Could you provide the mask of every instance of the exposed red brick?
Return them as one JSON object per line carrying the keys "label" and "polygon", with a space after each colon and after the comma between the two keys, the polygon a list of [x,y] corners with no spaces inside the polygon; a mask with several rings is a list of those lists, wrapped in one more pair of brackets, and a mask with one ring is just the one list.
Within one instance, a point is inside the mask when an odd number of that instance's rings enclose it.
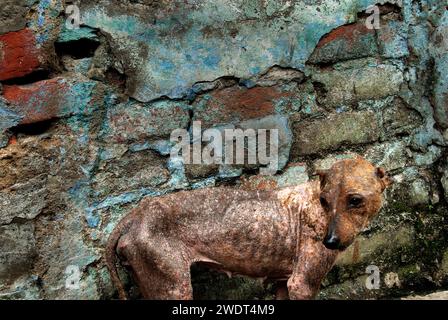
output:
{"label": "exposed red brick", "polygon": [[353,45],[354,41],[361,36],[371,33],[374,33],[374,31],[367,28],[364,23],[358,23],[356,24],[344,25],[333,30],[328,34],[321,39],[317,45],[317,48],[323,47],[329,43],[338,40],[342,40],[346,41],[347,45],[349,46]]}
{"label": "exposed red brick", "polygon": [[271,87],[255,87],[257,88],[247,89],[230,88],[219,91],[213,97],[220,101],[217,103],[225,103],[226,109],[229,112],[238,114],[247,119],[254,118],[263,117],[273,113],[274,109],[273,100],[284,96],[285,94],[280,92],[276,89]]}
{"label": "exposed red brick", "polygon": [[65,95],[68,88],[67,84],[59,78],[37,82],[30,85],[20,86],[4,86],[3,91],[4,97],[10,102],[11,106],[10,108],[24,117],[20,124],[28,124],[48,120],[57,117],[60,111],[61,104],[64,100]]}
{"label": "exposed red brick", "polygon": [[275,113],[275,107],[274,103],[276,99],[291,95],[291,93],[283,92],[274,87],[257,87],[249,89],[238,87],[231,87],[216,91],[211,94],[211,99],[208,100],[206,108],[197,113],[197,120],[202,120],[204,126],[209,126],[221,123],[227,123],[235,121],[242,121],[252,119],[262,118]]}
{"label": "exposed red brick", "polygon": [[31,30],[27,29],[24,29],[19,31],[7,33],[3,35],[0,35],[0,81],[11,79],[27,75],[39,68],[41,64],[39,60],[39,50],[36,46],[35,36]]}

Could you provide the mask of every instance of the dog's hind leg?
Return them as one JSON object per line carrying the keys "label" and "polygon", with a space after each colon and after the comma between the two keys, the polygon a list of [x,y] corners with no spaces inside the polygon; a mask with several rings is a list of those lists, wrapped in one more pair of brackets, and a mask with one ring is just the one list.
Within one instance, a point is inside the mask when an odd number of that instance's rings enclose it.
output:
{"label": "dog's hind leg", "polygon": [[190,271],[190,263],[187,252],[182,245],[176,245],[174,241],[159,238],[157,239],[149,239],[137,241],[135,245],[134,250],[128,251],[132,255],[127,257],[134,274],[135,279],[139,287],[141,293],[144,299],[159,300],[191,300],[193,296]]}

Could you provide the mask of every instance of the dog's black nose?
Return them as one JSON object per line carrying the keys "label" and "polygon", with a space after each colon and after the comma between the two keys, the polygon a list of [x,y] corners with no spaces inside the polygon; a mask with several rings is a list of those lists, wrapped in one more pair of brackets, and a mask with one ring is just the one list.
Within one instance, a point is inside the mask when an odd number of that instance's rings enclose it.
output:
{"label": "dog's black nose", "polygon": [[333,250],[339,249],[341,247],[341,243],[339,238],[334,234],[327,234],[323,242],[326,248]]}

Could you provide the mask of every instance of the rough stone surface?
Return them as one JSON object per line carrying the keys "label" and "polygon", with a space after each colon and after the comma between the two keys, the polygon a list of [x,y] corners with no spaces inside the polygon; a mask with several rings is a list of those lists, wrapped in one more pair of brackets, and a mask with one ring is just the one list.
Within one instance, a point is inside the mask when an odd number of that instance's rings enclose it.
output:
{"label": "rough stone surface", "polygon": [[146,139],[165,138],[169,137],[172,131],[176,129],[187,128],[190,120],[187,104],[168,101],[160,101],[150,104],[144,105],[137,103],[131,102],[120,104],[108,110],[106,129],[107,131],[105,139],[111,139],[116,142],[122,143],[127,142],[141,142]]}
{"label": "rough stone surface", "polygon": [[404,23],[398,20],[395,15],[390,15],[392,16],[387,16],[387,20],[382,22],[382,27],[378,31],[378,37],[377,42],[379,45],[379,50],[384,58],[401,58],[405,57],[409,55],[409,51],[407,41],[406,27]]}
{"label": "rough stone surface", "polygon": [[3,189],[0,195],[0,199],[2,206],[1,213],[2,213],[0,221],[3,224],[11,223],[14,219],[19,218],[30,220],[38,216],[46,206],[46,201],[47,191],[45,188],[45,177],[37,177],[27,182],[14,184],[10,189]]}
{"label": "rough stone surface", "polygon": [[[107,238],[117,222],[143,198],[189,189],[228,185],[238,188],[267,189],[313,180],[315,170],[329,168],[335,161],[360,155],[385,168],[396,182],[386,191],[383,211],[345,253],[323,284],[320,299],[392,299],[446,290],[448,284],[447,221],[448,199],[447,38],[448,13],[444,1],[402,1],[398,0],[260,1],[142,1],[92,0],[80,1],[81,29],[70,29],[65,26],[65,0],[2,0],[0,12],[0,271],[0,299],[109,299],[117,297],[102,257]],[[280,129],[280,171],[274,176],[260,176],[259,165],[190,165],[169,157],[173,145],[169,140],[172,130],[182,128],[191,132],[193,120],[202,120],[202,128]],[[195,298],[248,299],[273,299],[275,285],[240,277],[231,278],[194,266]],[[378,3],[381,13],[380,30],[366,29],[366,7]],[[366,266],[377,265],[381,274],[380,290],[366,289]],[[75,270],[80,271],[79,290],[65,287]],[[124,271],[122,277],[134,298],[140,297],[130,277]]]}
{"label": "rough stone surface", "polygon": [[26,0],[3,0],[2,3],[2,10],[0,14],[0,18],[2,22],[0,25],[0,34],[11,32],[18,31],[25,28],[27,20],[26,19],[26,14],[28,10],[27,4],[30,2]]}
{"label": "rough stone surface", "polygon": [[419,172],[416,168],[412,167],[408,167],[401,174],[397,175],[395,179],[403,184],[403,186],[398,185],[393,187],[391,192],[393,193],[393,201],[399,202],[401,198],[402,200],[406,199],[406,206],[411,207],[419,206],[423,205],[427,205],[431,203],[430,199],[430,195],[431,191],[429,183],[423,172]]}
{"label": "rough stone surface", "polygon": [[119,160],[115,159],[103,161],[99,164],[98,172],[93,180],[93,185],[96,190],[100,190],[97,195],[104,197],[110,195],[119,194],[128,190],[137,190],[141,188],[148,187],[156,188],[169,180],[169,173],[165,166],[164,161],[152,151],[148,150],[135,153],[125,153]]}
{"label": "rough stone surface", "polygon": [[390,137],[392,135],[409,135],[417,128],[422,125],[422,119],[420,115],[414,110],[407,107],[403,101],[399,99],[395,99],[389,106],[385,107],[382,113],[383,120],[384,134],[386,137]]}
{"label": "rough stone surface", "polygon": [[329,70],[325,69],[317,72],[312,75],[313,81],[323,86],[322,91],[321,103],[335,108],[342,105],[352,105],[361,100],[379,99],[396,94],[400,91],[400,87],[404,80],[402,72],[399,67],[393,65],[380,63],[374,60],[366,60],[364,61],[344,62],[335,67],[336,70]]}
{"label": "rough stone surface", "polygon": [[33,223],[27,223],[25,224],[16,224],[2,225],[0,228],[0,236],[2,240],[0,243],[1,252],[0,257],[0,277],[7,283],[22,275],[29,273],[32,267],[34,258],[36,254],[35,247],[34,228]]}
{"label": "rough stone surface", "polygon": [[379,137],[379,130],[376,118],[374,112],[362,112],[358,113],[350,113],[333,115],[325,119],[320,120],[301,122],[297,123],[294,130],[295,134],[295,154],[300,155],[308,155],[317,154],[324,151],[334,150],[345,144],[355,145],[358,144],[363,144],[376,141]]}
{"label": "rough stone surface", "polygon": [[410,151],[407,148],[407,141],[398,141],[394,142],[381,144],[376,145],[366,150],[365,157],[369,160],[388,171],[392,171],[406,167]]}
{"label": "rough stone surface", "polygon": [[448,13],[445,11],[439,25],[433,33],[431,41],[431,50],[435,60],[434,73],[434,79],[435,83],[434,87],[433,96],[435,110],[435,117],[439,124],[444,128],[448,128],[448,111],[447,107],[448,103],[448,82],[446,78],[446,75],[448,71],[448,59],[445,52],[448,50]]}
{"label": "rough stone surface", "polygon": [[353,245],[337,258],[336,265],[340,266],[357,264],[358,263],[368,263],[373,255],[378,252],[388,253],[390,254],[398,249],[408,246],[412,243],[415,235],[415,232],[411,226],[401,226],[400,228],[393,230],[384,230],[369,237],[365,236],[359,237]]}

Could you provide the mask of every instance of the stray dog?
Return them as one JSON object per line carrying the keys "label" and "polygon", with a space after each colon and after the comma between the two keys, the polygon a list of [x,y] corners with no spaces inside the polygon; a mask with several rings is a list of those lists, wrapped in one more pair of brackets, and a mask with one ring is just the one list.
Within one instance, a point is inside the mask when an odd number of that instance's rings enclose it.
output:
{"label": "stray dog", "polygon": [[125,291],[117,273],[116,262],[118,256],[131,270],[144,299],[193,299],[190,266],[196,262],[202,262],[225,272],[281,281],[286,281],[290,299],[313,299],[318,292],[321,282],[332,267],[338,254],[352,243],[356,236],[380,210],[382,203],[382,193],[391,182],[382,168],[378,168],[362,158],[339,161],[328,170],[317,172],[321,179],[296,186],[269,191],[249,191],[220,187],[189,191],[183,191],[155,198],[146,198],[121,221],[110,236],[106,250],[106,263],[121,299],[126,299]]}

